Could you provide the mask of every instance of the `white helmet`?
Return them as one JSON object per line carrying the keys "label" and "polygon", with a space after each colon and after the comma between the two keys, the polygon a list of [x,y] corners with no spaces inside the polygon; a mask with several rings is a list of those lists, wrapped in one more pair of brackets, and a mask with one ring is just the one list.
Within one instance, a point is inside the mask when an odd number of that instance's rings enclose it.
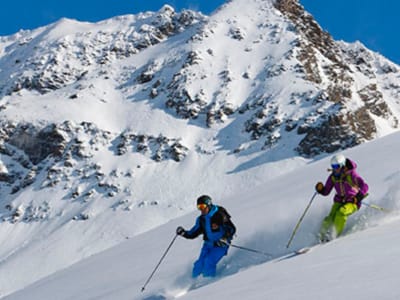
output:
{"label": "white helmet", "polygon": [[334,165],[339,165],[340,167],[344,167],[346,162],[346,158],[341,154],[340,154],[333,156],[331,159],[331,163],[332,167]]}

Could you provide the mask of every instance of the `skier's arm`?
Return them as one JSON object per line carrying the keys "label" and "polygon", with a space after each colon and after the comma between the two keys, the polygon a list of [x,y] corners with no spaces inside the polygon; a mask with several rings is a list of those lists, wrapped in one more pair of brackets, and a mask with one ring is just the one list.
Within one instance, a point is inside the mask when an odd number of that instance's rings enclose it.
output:
{"label": "skier's arm", "polygon": [[367,183],[357,174],[353,174],[353,183],[354,181],[357,185],[359,189],[358,194],[354,197],[356,197],[357,202],[360,202],[367,194],[369,187]]}
{"label": "skier's arm", "polygon": [[332,181],[332,180],[331,176],[329,176],[326,181],[324,187],[320,193],[321,195],[325,196],[329,195],[334,185]]}
{"label": "skier's arm", "polygon": [[200,221],[200,217],[198,217],[194,226],[189,230],[184,232],[183,237],[184,237],[188,239],[193,239],[197,237],[201,234],[203,233],[203,229],[201,228]]}

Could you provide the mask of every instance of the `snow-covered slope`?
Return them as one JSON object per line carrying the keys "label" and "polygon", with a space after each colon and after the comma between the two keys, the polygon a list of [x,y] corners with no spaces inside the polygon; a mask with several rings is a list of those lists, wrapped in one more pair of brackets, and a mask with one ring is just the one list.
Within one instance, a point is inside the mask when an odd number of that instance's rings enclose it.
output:
{"label": "snow-covered slope", "polygon": [[[130,299],[161,299],[181,295],[180,299],[219,299],[224,296],[233,299],[334,299],[345,290],[345,299],[397,299],[400,295],[400,290],[397,283],[397,274],[400,264],[397,258],[400,247],[398,226],[400,222],[398,212],[384,213],[364,206],[350,219],[344,236],[325,245],[315,247],[310,253],[287,259],[279,258],[290,251],[286,245],[293,227],[309,201],[315,182],[328,176],[325,170],[329,163],[329,159],[322,159],[262,185],[249,192],[219,199],[218,203],[229,209],[238,228],[238,234],[234,244],[271,253],[274,257],[268,258],[254,253],[232,248],[228,256],[220,262],[217,279],[203,282],[204,286],[187,292],[192,283],[190,276],[191,263],[195,260],[201,245],[201,238],[194,241],[178,238],[143,293],[141,289],[173,237],[177,225],[192,226],[196,212],[174,220],[160,227],[135,237],[111,249],[87,259],[69,268],[44,279],[5,299]],[[400,178],[399,166],[396,162],[396,153],[400,150],[399,133],[363,145],[345,152],[347,156],[356,159],[359,164],[359,171],[370,184],[370,196],[364,201],[397,210],[399,206]],[[317,196],[296,235],[291,249],[312,245],[320,222],[329,209],[332,199]]]}
{"label": "snow-covered slope", "polygon": [[[176,12],[168,5],[158,11],[117,17],[94,24],[65,19],[38,29],[0,38],[0,243],[0,294],[6,295],[81,260],[193,211],[193,198],[206,193],[221,201],[239,193],[252,212],[257,202],[247,200],[247,194],[259,185],[278,184],[277,179],[329,154],[397,131],[400,112],[400,67],[361,45],[334,41],[296,1],[235,0],[227,2],[210,17],[192,11]],[[285,224],[294,217],[283,210],[273,224]]]}

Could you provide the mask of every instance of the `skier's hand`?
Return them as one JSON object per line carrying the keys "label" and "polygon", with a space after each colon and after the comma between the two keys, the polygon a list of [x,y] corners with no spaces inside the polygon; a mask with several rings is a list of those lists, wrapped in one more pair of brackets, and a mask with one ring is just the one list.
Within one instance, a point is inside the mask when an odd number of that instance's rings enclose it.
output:
{"label": "skier's hand", "polygon": [[215,246],[220,247],[228,246],[229,245],[229,241],[228,243],[227,239],[223,238],[215,242],[214,243]]}
{"label": "skier's hand", "polygon": [[360,193],[357,194],[357,195],[353,197],[354,203],[356,204],[361,202],[361,201],[364,197],[365,196]]}
{"label": "skier's hand", "polygon": [[177,235],[179,235],[183,236],[185,234],[185,230],[182,226],[178,226],[180,227],[177,227],[176,232]]}
{"label": "skier's hand", "polygon": [[315,187],[316,192],[321,194],[324,190],[324,186],[322,182],[318,182]]}

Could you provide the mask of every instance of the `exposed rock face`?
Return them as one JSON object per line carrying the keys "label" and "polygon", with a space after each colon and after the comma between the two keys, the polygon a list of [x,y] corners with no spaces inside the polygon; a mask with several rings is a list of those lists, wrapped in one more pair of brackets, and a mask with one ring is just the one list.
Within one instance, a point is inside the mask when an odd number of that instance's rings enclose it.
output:
{"label": "exposed rock face", "polygon": [[[305,37],[305,41],[308,45],[304,46],[312,46],[304,50],[314,51],[317,50],[332,61],[341,64],[341,58],[337,55],[339,51],[337,46],[329,33],[322,30],[322,29],[311,15],[305,11],[303,7],[298,2],[298,0],[277,0],[275,3],[275,7],[291,20],[295,25],[297,30]],[[307,62],[307,58],[311,59],[313,57],[307,55],[307,51],[304,52],[305,58],[299,60]],[[305,64],[311,64],[311,61]]]}
{"label": "exposed rock face", "polygon": [[[103,151],[114,144],[116,154],[122,156],[129,151],[139,153],[158,163],[168,160],[179,162],[186,157],[188,150],[179,140],[162,136],[156,137],[136,134],[132,132],[127,133],[115,134],[98,129],[94,124],[88,123],[74,124],[70,122],[65,122],[61,124],[50,124],[43,128],[29,124],[15,124],[8,122],[1,122],[0,141],[0,153],[2,157],[12,162],[8,171],[5,165],[1,165],[0,181],[3,193],[8,191],[11,196],[34,184],[37,189],[50,189],[62,185],[69,186],[65,199],[82,202],[82,206],[97,194],[107,198],[130,196],[130,190],[122,190],[118,182],[121,176],[134,180],[132,171],[126,174],[120,174],[116,169],[109,174],[105,173],[100,165],[91,162],[91,158],[99,151]],[[3,221],[8,221],[12,223],[25,222],[38,222],[47,219],[52,212],[51,203],[36,201],[25,205],[16,206],[12,203],[6,205],[7,213],[3,213]],[[84,211],[73,217],[73,220],[80,221],[89,220],[90,214]],[[131,203],[124,201],[123,206],[130,207]]]}
{"label": "exposed rock face", "polygon": [[172,159],[177,162],[181,161],[186,155],[189,149],[181,144],[178,140],[174,139],[170,139],[161,135],[157,137],[143,135],[139,135],[132,133],[123,133],[117,138],[118,142],[117,147],[117,155],[123,155],[131,148],[136,152],[141,153],[145,155],[149,155],[152,160],[159,162],[168,159]]}
{"label": "exposed rock face", "polygon": [[24,151],[30,159],[33,164],[37,164],[38,163],[50,155],[54,157],[60,157],[65,149],[65,137],[59,132],[54,124],[48,126],[39,131],[31,124],[24,124],[16,127],[10,137],[3,137],[9,144]]}
{"label": "exposed rock face", "polygon": [[[306,135],[297,148],[298,153],[307,156],[313,156],[323,152],[332,152],[354,146],[375,137],[377,130],[373,116],[393,120],[391,126],[398,128],[398,120],[384,101],[383,96],[375,82],[363,87],[354,96],[354,82],[352,66],[365,76],[371,79],[376,79],[376,74],[382,71],[373,67],[375,61],[363,46],[358,49],[347,51],[334,42],[329,33],[323,31],[310,14],[306,13],[297,0],[277,0],[274,6],[292,21],[301,37],[298,44],[299,50],[298,58],[302,63],[306,74],[305,78],[318,84],[322,83],[321,77],[329,77],[329,82],[321,87],[328,96],[327,100],[338,104],[337,111],[327,112],[318,122],[304,126],[297,133]],[[349,102],[356,97],[360,98],[365,104],[354,112],[347,109]],[[324,74],[320,74],[317,56],[318,52],[331,62],[322,68]],[[398,68],[393,66],[385,68],[385,73],[398,72]]]}

